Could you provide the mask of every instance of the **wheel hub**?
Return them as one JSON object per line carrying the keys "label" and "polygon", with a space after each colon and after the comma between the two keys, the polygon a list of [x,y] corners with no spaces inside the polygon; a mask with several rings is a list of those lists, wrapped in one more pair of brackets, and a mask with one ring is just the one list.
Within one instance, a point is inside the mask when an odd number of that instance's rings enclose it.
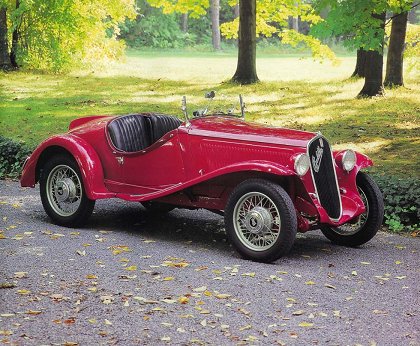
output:
{"label": "wheel hub", "polygon": [[64,178],[56,183],[56,197],[58,201],[59,202],[63,202],[76,196],[76,186],[74,182],[69,178]]}
{"label": "wheel hub", "polygon": [[245,217],[245,225],[248,231],[249,231],[253,234],[264,234],[264,230],[271,230],[273,222],[273,218],[268,210],[262,207],[257,206],[248,212]]}

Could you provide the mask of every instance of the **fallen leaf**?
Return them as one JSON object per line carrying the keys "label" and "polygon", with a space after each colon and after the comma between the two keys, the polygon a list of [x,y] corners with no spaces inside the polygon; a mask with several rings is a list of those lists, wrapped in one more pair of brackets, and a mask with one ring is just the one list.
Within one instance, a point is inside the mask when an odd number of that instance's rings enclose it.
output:
{"label": "fallen leaf", "polygon": [[303,322],[299,323],[299,326],[302,327],[311,327],[315,324],[307,322],[306,322]]}
{"label": "fallen leaf", "polygon": [[201,321],[200,324],[205,327],[206,325],[207,327],[207,323],[206,319],[205,319]]}
{"label": "fallen leaf", "polygon": [[308,281],[304,283],[307,285],[313,285],[317,284],[313,281]]}
{"label": "fallen leaf", "polygon": [[359,262],[363,265],[369,265],[372,263],[368,262]]}
{"label": "fallen leaf", "polygon": [[336,287],[332,285],[328,284],[325,284],[324,286],[331,289],[336,289]]}
{"label": "fallen leaf", "polygon": [[372,311],[374,312],[372,313],[380,315],[384,315],[388,314],[388,312],[384,310],[378,310],[376,309]]}
{"label": "fallen leaf", "polygon": [[17,286],[13,283],[10,283],[6,282],[4,283],[0,283],[0,289],[2,289],[13,288]]}
{"label": "fallen leaf", "polygon": [[126,266],[125,270],[130,271],[136,271],[137,270],[137,266],[135,265],[127,267]]}
{"label": "fallen leaf", "polygon": [[291,314],[297,316],[305,314],[304,313],[304,311],[302,310],[299,310],[295,311]]}
{"label": "fallen leaf", "polygon": [[81,256],[86,256],[86,251],[85,250],[81,251],[77,250],[79,251],[76,251],[78,255],[79,254]]}
{"label": "fallen leaf", "polygon": [[228,294],[216,294],[215,297],[219,299],[226,299],[232,296]]}
{"label": "fallen leaf", "polygon": [[112,322],[107,319],[105,319],[104,322],[104,324],[108,325],[112,325]]}
{"label": "fallen leaf", "polygon": [[92,274],[90,274],[86,275],[86,278],[89,279],[97,279],[98,277],[97,276]]}
{"label": "fallen leaf", "polygon": [[36,310],[29,310],[25,313],[31,315],[38,315],[42,313],[42,311]]}
{"label": "fallen leaf", "polygon": [[13,335],[13,331],[9,330],[0,330],[0,335],[8,336]]}
{"label": "fallen leaf", "polygon": [[352,271],[351,274],[353,276],[357,276],[357,271]]}
{"label": "fallen leaf", "polygon": [[207,287],[205,286],[200,286],[202,287],[194,288],[193,291],[196,292],[203,292],[207,290]]}
{"label": "fallen leaf", "polygon": [[28,272],[15,272],[14,275],[14,277],[18,279],[22,278],[27,277]]}
{"label": "fallen leaf", "polygon": [[174,277],[166,277],[161,280],[163,281],[170,281],[174,280]]}
{"label": "fallen leaf", "polygon": [[244,273],[240,275],[242,276],[255,277],[255,272],[250,272],[248,273]]}
{"label": "fallen leaf", "polygon": [[166,336],[163,337],[159,340],[164,341],[169,341],[172,339],[170,337]]}
{"label": "fallen leaf", "polygon": [[177,262],[169,261],[164,261],[162,264],[162,266],[171,267],[179,268],[183,268],[189,266],[190,264],[184,261]]}
{"label": "fallen leaf", "polygon": [[31,293],[31,291],[26,289],[21,289],[16,292],[21,295],[26,295]]}
{"label": "fallen leaf", "polygon": [[238,329],[241,331],[248,330],[252,328],[252,325],[246,325],[240,328]]}
{"label": "fallen leaf", "polygon": [[187,304],[189,302],[189,298],[184,296],[182,296],[178,298],[178,302],[181,304]]}

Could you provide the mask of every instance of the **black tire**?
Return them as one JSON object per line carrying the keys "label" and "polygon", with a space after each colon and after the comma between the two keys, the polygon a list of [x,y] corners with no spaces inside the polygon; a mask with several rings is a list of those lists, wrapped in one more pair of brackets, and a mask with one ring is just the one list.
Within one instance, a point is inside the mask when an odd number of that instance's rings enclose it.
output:
{"label": "black tire", "polygon": [[163,213],[167,213],[171,211],[175,208],[175,206],[171,204],[164,203],[152,201],[147,201],[145,202],[141,202],[141,203],[146,210],[151,213],[157,213],[155,214]]}
{"label": "black tire", "polygon": [[234,247],[243,258],[266,263],[272,262],[283,256],[289,252],[295,240],[297,231],[297,220],[295,208],[289,196],[283,188],[276,184],[262,179],[249,179],[238,185],[231,193],[224,212],[225,226],[229,240]]}
{"label": "black tire", "polygon": [[86,196],[81,173],[77,164],[72,157],[65,155],[56,155],[48,160],[42,169],[42,173],[40,179],[40,192],[42,204],[48,216],[52,219],[54,223],[62,226],[73,227],[79,226],[86,222],[94,209],[95,201],[90,199]]}
{"label": "black tire", "polygon": [[382,194],[378,186],[370,176],[363,172],[359,172],[356,178],[356,183],[360,194],[367,208],[367,211],[361,215],[357,223],[348,223],[336,228],[325,225],[321,226],[321,230],[324,235],[335,244],[351,247],[359,246],[367,242],[373,238],[382,225],[384,213],[384,206]]}

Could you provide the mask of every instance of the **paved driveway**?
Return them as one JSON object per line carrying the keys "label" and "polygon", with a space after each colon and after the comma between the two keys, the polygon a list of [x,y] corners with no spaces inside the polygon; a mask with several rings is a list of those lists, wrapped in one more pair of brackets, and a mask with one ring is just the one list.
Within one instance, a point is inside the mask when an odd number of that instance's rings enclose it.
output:
{"label": "paved driveway", "polygon": [[419,328],[420,239],[380,233],[369,243],[355,250],[333,245],[318,232],[299,235],[290,255],[270,265],[241,260],[227,243],[222,218],[210,212],[177,209],[166,215],[151,216],[139,204],[120,201],[99,201],[89,224],[85,228],[71,229],[51,225],[42,208],[37,189],[21,189],[16,182],[0,181],[0,343],[16,345],[227,345],[247,344],[258,345],[420,345]]}

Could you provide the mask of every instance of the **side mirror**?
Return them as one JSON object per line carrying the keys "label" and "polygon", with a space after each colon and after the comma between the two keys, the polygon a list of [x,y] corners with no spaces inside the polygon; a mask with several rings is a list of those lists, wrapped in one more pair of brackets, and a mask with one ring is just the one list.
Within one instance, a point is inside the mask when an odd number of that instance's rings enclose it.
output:
{"label": "side mirror", "polygon": [[211,92],[207,92],[205,95],[205,98],[209,99],[213,99],[215,96],[215,91],[209,91]]}

